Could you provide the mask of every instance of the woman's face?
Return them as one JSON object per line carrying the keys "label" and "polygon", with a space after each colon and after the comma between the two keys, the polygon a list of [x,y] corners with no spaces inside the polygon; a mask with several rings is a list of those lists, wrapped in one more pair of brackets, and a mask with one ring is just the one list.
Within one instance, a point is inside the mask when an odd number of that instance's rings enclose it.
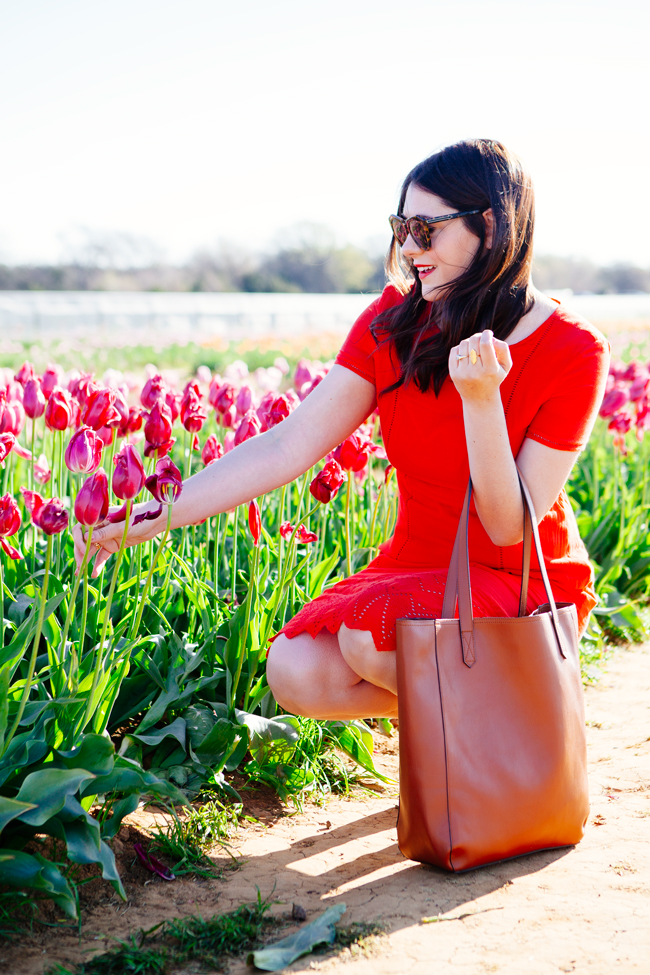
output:
{"label": "woman's face", "polygon": [[[441,286],[447,285],[463,273],[472,263],[480,244],[479,238],[469,231],[462,218],[430,226],[431,245],[427,251],[421,250],[409,234],[402,247],[402,254],[413,262],[414,270],[420,277],[423,299],[434,302],[441,295]],[[411,183],[407,190],[403,214],[405,218],[415,216],[436,217],[457,212],[437,196]],[[486,220],[488,224],[485,246],[490,247],[491,220]]]}

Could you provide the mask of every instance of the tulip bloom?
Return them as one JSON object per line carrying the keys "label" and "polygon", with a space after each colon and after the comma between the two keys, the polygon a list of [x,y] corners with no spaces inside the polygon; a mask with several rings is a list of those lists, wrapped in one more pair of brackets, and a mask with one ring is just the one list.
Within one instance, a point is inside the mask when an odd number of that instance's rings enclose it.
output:
{"label": "tulip bloom", "polygon": [[45,398],[48,400],[55,386],[62,384],[63,378],[63,370],[57,365],[49,364],[43,375],[40,385]]}
{"label": "tulip bloom", "polygon": [[200,396],[190,390],[187,396],[184,397],[180,409],[180,415],[182,424],[187,431],[193,433],[198,433],[202,428],[204,423],[207,418],[207,413],[202,407],[200,401]]}
{"label": "tulip bloom", "polygon": [[328,503],[335,498],[338,491],[342,484],[348,477],[336,460],[331,460],[326,463],[324,467],[313,479],[310,485],[310,492],[316,500],[324,504]]}
{"label": "tulip bloom", "polygon": [[65,464],[72,473],[89,473],[97,468],[102,460],[103,442],[96,432],[89,427],[84,426],[71,437],[65,452]]}
{"label": "tulip bloom", "polygon": [[238,392],[235,403],[237,412],[239,416],[244,416],[253,406],[253,391],[249,385],[243,385]]}
{"label": "tulip bloom", "polygon": [[45,411],[45,423],[49,429],[64,431],[71,423],[73,412],[70,394],[65,390],[59,387],[55,387],[50,394]]}
{"label": "tulip bloom", "polygon": [[51,535],[59,533],[67,528],[69,520],[67,511],[60,499],[56,498],[45,501],[40,494],[21,488],[26,505],[31,514],[32,522],[46,534]]}
{"label": "tulip bloom", "polygon": [[93,527],[106,518],[109,506],[108,483],[106,472],[100,467],[95,473],[88,477],[77,494],[74,507],[75,517],[79,523],[88,527]]}
{"label": "tulip bloom", "polygon": [[234,445],[237,446],[247,440],[257,435],[261,432],[261,423],[254,410],[249,410],[240,421],[234,436]]}
{"label": "tulip bloom", "polygon": [[211,434],[207,439],[202,452],[202,457],[203,463],[207,466],[223,456],[224,451],[222,446],[215,434]]}
{"label": "tulip bloom", "polygon": [[275,397],[271,404],[270,408],[267,414],[266,421],[269,428],[273,427],[284,420],[291,413],[293,408],[289,398],[284,394]]}
{"label": "tulip bloom", "polygon": [[34,465],[34,477],[37,482],[41,484],[47,484],[51,478],[51,470],[45,455],[42,453]]}
{"label": "tulip bloom", "polygon": [[148,410],[152,410],[154,406],[159,400],[164,399],[167,391],[167,386],[161,375],[157,374],[146,381],[140,396],[140,400],[143,406]]}
{"label": "tulip bloom", "polygon": [[83,422],[96,431],[103,427],[117,425],[121,419],[120,413],[115,406],[116,391],[108,388],[100,388],[93,391],[87,398],[83,414]]}
{"label": "tulip bloom", "polygon": [[338,447],[334,450],[334,457],[344,469],[359,472],[367,465],[369,453],[371,452],[373,444],[370,440],[355,433],[350,436]]}
{"label": "tulip bloom", "polygon": [[172,417],[170,409],[164,403],[157,401],[152,408],[146,420],[144,431],[147,444],[144,455],[149,456],[157,450],[161,454],[167,454],[176,440],[171,437],[172,427]]}
{"label": "tulip bloom", "polygon": [[[308,530],[303,523],[298,529],[296,536],[298,542],[302,544],[310,544],[316,542],[318,538],[317,534]],[[294,531],[294,527],[290,522],[286,521],[281,524],[280,531],[282,538],[289,539]]]}
{"label": "tulip bloom", "polygon": [[249,504],[248,517],[248,522],[254,544],[257,548],[261,533],[261,518],[259,506],[256,500],[252,500]]}
{"label": "tulip bloom", "polygon": [[173,503],[182,491],[182,475],[170,457],[166,456],[157,462],[154,474],[146,478],[145,485],[157,501],[167,504]]}
{"label": "tulip bloom", "polygon": [[18,437],[23,428],[25,420],[25,411],[21,400],[14,398],[8,399],[8,389],[0,389],[0,434],[11,433]]}
{"label": "tulip bloom", "polygon": [[35,372],[33,364],[28,361],[25,361],[18,372],[15,375],[14,379],[24,387],[29,380],[33,380],[35,377]]}
{"label": "tulip bloom", "polygon": [[4,461],[16,444],[16,439],[13,433],[4,433],[0,435],[0,465],[3,465]]}
{"label": "tulip bloom", "polygon": [[629,400],[629,394],[627,389],[623,386],[617,383],[605,395],[599,412],[601,417],[606,418],[611,416],[618,412]]}
{"label": "tulip bloom", "polygon": [[6,537],[14,535],[18,531],[21,526],[22,520],[20,510],[14,498],[7,494],[0,498],[0,545],[6,554],[13,559],[19,559],[23,558],[22,554],[15,548],[6,541]]}
{"label": "tulip bloom", "polygon": [[44,414],[46,403],[46,398],[37,379],[31,378],[25,383],[23,400],[23,404],[26,415],[33,420]]}
{"label": "tulip bloom", "polygon": [[124,444],[119,452],[114,458],[115,469],[112,480],[113,493],[122,500],[132,499],[138,495],[144,486],[145,474],[141,458],[133,445],[129,444]]}
{"label": "tulip bloom", "polygon": [[235,388],[231,383],[226,382],[220,387],[214,403],[215,408],[219,413],[223,414],[231,408],[234,402],[236,393]]}

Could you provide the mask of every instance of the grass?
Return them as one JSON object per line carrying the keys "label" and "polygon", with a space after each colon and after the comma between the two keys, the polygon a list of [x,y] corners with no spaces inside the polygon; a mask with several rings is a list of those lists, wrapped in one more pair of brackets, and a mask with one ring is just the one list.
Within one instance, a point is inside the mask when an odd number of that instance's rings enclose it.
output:
{"label": "grass", "polygon": [[261,946],[263,935],[283,921],[268,916],[270,900],[263,900],[258,892],[258,901],[206,920],[198,916],[190,916],[166,921],[131,938],[130,942],[119,942],[117,949],[98,955],[72,969],[57,965],[49,969],[45,975],[165,975],[180,965],[193,961],[213,970],[223,971],[228,959]]}
{"label": "grass", "polygon": [[215,868],[206,852],[217,843],[226,850],[236,863],[236,859],[230,851],[228,841],[237,830],[241,818],[252,819],[243,816],[241,804],[225,805],[217,800],[212,800],[194,808],[183,820],[174,813],[172,821],[166,829],[158,828],[154,835],[153,849],[174,862],[174,872],[178,875],[191,874],[197,876],[210,877],[215,875]]}

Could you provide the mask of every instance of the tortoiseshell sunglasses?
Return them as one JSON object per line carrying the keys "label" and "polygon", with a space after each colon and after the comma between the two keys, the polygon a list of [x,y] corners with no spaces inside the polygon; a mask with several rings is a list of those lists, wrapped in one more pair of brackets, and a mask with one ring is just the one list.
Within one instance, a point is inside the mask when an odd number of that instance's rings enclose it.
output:
{"label": "tortoiseshell sunglasses", "polygon": [[480,213],[481,209],[475,209],[470,211],[458,212],[431,218],[423,216],[414,216],[408,219],[395,215],[389,215],[389,221],[395,237],[399,244],[403,246],[409,234],[419,248],[425,251],[430,248],[431,238],[429,227],[435,224],[474,214]]}

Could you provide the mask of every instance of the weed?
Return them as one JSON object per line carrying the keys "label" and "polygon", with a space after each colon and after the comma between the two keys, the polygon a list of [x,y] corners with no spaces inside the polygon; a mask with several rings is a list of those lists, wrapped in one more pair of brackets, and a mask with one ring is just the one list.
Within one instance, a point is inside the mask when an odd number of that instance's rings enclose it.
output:
{"label": "weed", "polygon": [[160,826],[154,836],[154,848],[164,856],[174,861],[174,872],[179,875],[192,874],[205,877],[214,876],[214,866],[205,852],[217,843],[223,847],[235,861],[227,842],[237,829],[242,815],[242,804],[227,806],[217,800],[213,800],[193,809],[186,818],[180,819],[174,812],[172,821],[164,831]]}
{"label": "weed", "polygon": [[231,912],[205,920],[197,915],[165,921],[126,942],[119,942],[119,947],[109,952],[97,955],[72,971],[59,964],[47,970],[46,975],[164,975],[191,960],[211,969],[224,970],[227,958],[258,947],[263,933],[280,922],[267,916],[271,901],[262,900],[258,890],[257,902],[249,905],[244,905]]}

